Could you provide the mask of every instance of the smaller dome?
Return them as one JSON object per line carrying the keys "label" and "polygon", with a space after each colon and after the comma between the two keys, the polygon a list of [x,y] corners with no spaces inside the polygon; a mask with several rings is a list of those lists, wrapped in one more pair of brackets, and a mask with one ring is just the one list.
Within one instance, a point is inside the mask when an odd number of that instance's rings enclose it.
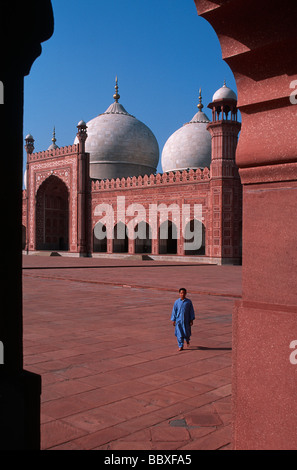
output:
{"label": "smaller dome", "polygon": [[30,134],[28,134],[25,138],[25,140],[34,140],[33,136]]}
{"label": "smaller dome", "polygon": [[237,97],[234,91],[228,87],[227,88],[226,83],[224,83],[223,87],[217,90],[213,96],[212,100],[213,102],[219,100],[226,99],[233,100],[237,101]]}
{"label": "smaller dome", "polygon": [[84,120],[82,120],[78,123],[77,127],[86,126],[86,124]]}
{"label": "smaller dome", "polygon": [[209,167],[211,160],[211,136],[207,128],[210,121],[206,114],[201,110],[203,109],[202,98],[200,88],[199,97],[198,111],[190,121],[171,135],[164,146],[162,154],[162,166],[163,172],[177,171],[177,170],[181,171],[189,169],[195,169]]}

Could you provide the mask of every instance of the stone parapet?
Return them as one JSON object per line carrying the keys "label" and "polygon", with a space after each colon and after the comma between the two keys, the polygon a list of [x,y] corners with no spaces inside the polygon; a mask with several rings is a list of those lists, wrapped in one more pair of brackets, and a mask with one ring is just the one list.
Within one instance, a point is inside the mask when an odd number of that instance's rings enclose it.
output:
{"label": "stone parapet", "polygon": [[38,160],[43,160],[51,158],[56,158],[69,155],[71,154],[78,153],[78,144],[75,144],[71,145],[55,149],[52,149],[44,151],[34,153],[30,154],[27,155],[28,162],[32,162]]}
{"label": "stone parapet", "polygon": [[116,189],[120,188],[122,189],[136,187],[147,187],[167,184],[184,183],[188,183],[194,181],[210,181],[210,170],[207,168],[194,170],[195,169],[172,172],[160,174],[161,173],[136,177],[120,178],[108,180],[100,180],[92,181],[92,191]]}

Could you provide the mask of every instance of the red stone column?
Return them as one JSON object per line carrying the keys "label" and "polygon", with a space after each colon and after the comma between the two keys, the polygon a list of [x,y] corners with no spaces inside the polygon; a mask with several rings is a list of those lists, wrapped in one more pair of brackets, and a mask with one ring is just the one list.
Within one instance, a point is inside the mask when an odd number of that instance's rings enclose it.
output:
{"label": "red stone column", "polygon": [[135,254],[135,243],[134,234],[130,232],[132,231],[130,230],[129,229],[128,240],[128,254],[132,255]]}
{"label": "red stone column", "polygon": [[27,135],[25,141],[26,142],[25,149],[27,154],[26,171],[26,207],[27,205],[26,217],[27,221],[26,222],[26,244],[25,249],[28,255],[28,253],[30,248],[29,243],[30,245],[30,232],[29,228],[30,224],[30,219],[29,215],[30,209],[30,177],[29,172],[30,170],[29,159],[32,154],[34,150],[34,140],[32,136],[31,135]]}
{"label": "red stone column", "polygon": [[238,104],[242,119],[242,128],[236,159],[243,185],[243,294],[234,311],[233,344],[233,440],[235,449],[297,449],[297,410],[296,391],[297,365],[292,358],[292,345],[297,338],[297,291],[296,287],[297,257],[296,241],[297,219],[297,108],[290,96],[297,79],[296,34],[296,0],[219,1],[196,0],[198,13],[210,22],[219,36],[224,60],[229,64],[235,76],[238,92]]}
{"label": "red stone column", "polygon": [[113,252],[113,239],[109,238],[107,240],[107,252],[108,254],[112,254]]}
{"label": "red stone column", "polygon": [[78,131],[77,135],[79,142],[78,165],[78,170],[77,175],[78,179],[77,200],[77,219],[78,241],[78,253],[82,256],[87,254],[89,245],[88,234],[90,227],[90,221],[88,216],[89,198],[89,159],[85,151],[85,142],[87,138],[87,125],[82,121],[77,125]]}

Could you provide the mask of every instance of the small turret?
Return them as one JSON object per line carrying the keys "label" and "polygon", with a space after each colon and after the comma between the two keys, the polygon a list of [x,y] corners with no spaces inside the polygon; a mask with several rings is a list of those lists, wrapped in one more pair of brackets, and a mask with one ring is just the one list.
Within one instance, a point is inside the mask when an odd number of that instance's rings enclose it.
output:
{"label": "small turret", "polygon": [[78,123],[77,127],[78,131],[77,133],[77,137],[79,142],[79,152],[81,153],[85,153],[85,143],[88,136],[87,133],[87,126],[85,122],[85,121],[82,120]]}
{"label": "small turret", "polygon": [[35,143],[33,136],[30,134],[28,134],[25,139],[26,144],[25,145],[25,149],[27,153],[27,155],[31,155],[33,153],[34,149],[34,141]]}

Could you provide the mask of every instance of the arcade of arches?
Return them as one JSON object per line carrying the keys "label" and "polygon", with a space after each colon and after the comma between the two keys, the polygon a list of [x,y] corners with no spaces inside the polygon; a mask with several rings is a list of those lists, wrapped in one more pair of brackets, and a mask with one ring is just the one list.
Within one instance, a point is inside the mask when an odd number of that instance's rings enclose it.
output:
{"label": "arcade of arches", "polygon": [[[158,254],[172,254],[177,255],[177,251],[178,231],[176,225],[171,221],[166,221],[161,224],[158,231],[158,237],[157,241],[158,247]],[[202,234],[193,249],[185,249],[185,255],[205,255],[205,226],[199,221],[193,218],[185,227],[186,236],[185,238],[190,247],[194,245],[194,235]],[[152,231],[150,225],[143,221],[136,225],[133,238],[134,244],[134,253],[139,254],[152,254]],[[129,253],[129,231],[127,226],[121,222],[114,226],[113,235],[113,253]],[[93,231],[93,253],[107,253],[107,226],[98,221]]]}

